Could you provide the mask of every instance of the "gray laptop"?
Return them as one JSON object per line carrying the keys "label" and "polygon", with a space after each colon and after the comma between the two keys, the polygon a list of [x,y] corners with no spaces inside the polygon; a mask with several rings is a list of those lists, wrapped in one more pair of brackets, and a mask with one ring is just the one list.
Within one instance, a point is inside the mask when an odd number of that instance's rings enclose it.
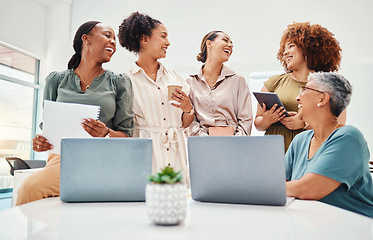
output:
{"label": "gray laptop", "polygon": [[281,206],[286,204],[286,200],[284,149],[284,141],[282,136],[276,135],[270,136],[253,136],[231,137],[188,137],[188,147],[190,174],[192,198],[198,201],[225,203],[254,204],[265,205],[277,205]]}
{"label": "gray laptop", "polygon": [[64,138],[61,142],[61,165],[60,188],[60,197],[62,201],[69,202],[80,202],[121,201],[145,201],[145,187],[148,182],[146,178],[152,171],[152,143],[151,139],[128,138]]}

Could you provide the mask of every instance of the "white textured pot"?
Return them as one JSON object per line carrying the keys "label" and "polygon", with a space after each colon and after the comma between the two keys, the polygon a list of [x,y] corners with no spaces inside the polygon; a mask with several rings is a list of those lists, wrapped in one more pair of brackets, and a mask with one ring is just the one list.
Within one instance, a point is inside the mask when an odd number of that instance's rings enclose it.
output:
{"label": "white textured pot", "polygon": [[181,223],[184,219],[186,215],[187,203],[187,196],[186,185],[181,183],[171,184],[164,184],[148,183],[146,186],[146,203],[148,216],[150,220],[156,224],[163,225],[175,225]]}

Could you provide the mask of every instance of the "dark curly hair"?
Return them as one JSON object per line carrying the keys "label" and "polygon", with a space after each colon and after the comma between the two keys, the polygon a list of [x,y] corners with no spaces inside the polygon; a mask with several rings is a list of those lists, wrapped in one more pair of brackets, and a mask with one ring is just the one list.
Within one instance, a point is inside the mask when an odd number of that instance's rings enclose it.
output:
{"label": "dark curly hair", "polygon": [[198,61],[205,63],[207,58],[207,49],[206,44],[207,40],[213,41],[218,35],[220,33],[222,33],[222,31],[210,31],[210,32],[206,34],[202,40],[200,48],[200,52],[196,57]]}
{"label": "dark curly hair", "polygon": [[73,46],[75,53],[71,58],[68,63],[68,69],[74,69],[78,67],[80,63],[81,59],[82,44],[83,44],[82,40],[82,36],[89,33],[97,24],[102,23],[98,21],[88,21],[81,25],[78,29],[74,37],[73,44]]}
{"label": "dark curly hair", "polygon": [[307,60],[308,68],[316,72],[322,71],[325,72],[336,71],[340,68],[341,54],[341,48],[338,41],[335,39],[334,34],[318,24],[311,25],[309,22],[303,23],[295,23],[288,25],[287,29],[285,30],[280,42],[280,48],[277,55],[277,58],[281,63],[287,72],[290,72],[283,58],[286,43],[291,42],[301,48],[305,57]]}
{"label": "dark curly hair", "polygon": [[153,18],[148,15],[137,12],[133,12],[128,18],[124,19],[122,23],[119,27],[119,31],[118,36],[120,45],[130,51],[136,53],[140,52],[140,41],[144,34],[146,36],[151,36],[152,30],[156,28],[158,24],[162,24],[160,21]]}

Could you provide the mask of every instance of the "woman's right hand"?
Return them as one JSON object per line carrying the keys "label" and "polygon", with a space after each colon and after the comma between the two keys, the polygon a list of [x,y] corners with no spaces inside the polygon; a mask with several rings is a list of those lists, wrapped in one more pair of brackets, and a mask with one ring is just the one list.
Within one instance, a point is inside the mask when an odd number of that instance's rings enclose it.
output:
{"label": "woman's right hand", "polygon": [[39,134],[38,134],[34,137],[33,142],[33,150],[37,152],[42,152],[53,149],[53,145],[50,144],[46,138]]}
{"label": "woman's right hand", "polygon": [[[254,124],[256,128],[260,131],[266,131],[272,124],[277,122],[281,120],[285,117],[285,113],[286,111],[283,107],[279,107],[276,111],[277,104],[274,104],[271,109],[267,110],[266,109],[266,104],[263,103],[263,105],[258,104],[256,118],[255,116]],[[265,85],[261,88],[261,92],[269,92]]]}
{"label": "woman's right hand", "polygon": [[266,131],[272,124],[277,122],[281,120],[285,117],[285,108],[284,110],[282,106],[276,110],[277,104],[274,104],[271,109],[267,110],[266,111],[266,106],[263,102],[263,106],[258,105],[257,110],[257,114],[255,118],[254,123],[255,127],[260,131]]}
{"label": "woman's right hand", "polygon": [[266,106],[264,102],[262,107],[258,109],[258,114],[256,115],[260,115],[262,116],[264,121],[271,125],[281,120],[285,117],[286,117],[285,113],[286,111],[283,107],[279,107],[276,111],[277,104],[274,104],[271,109],[267,110],[266,111]]}

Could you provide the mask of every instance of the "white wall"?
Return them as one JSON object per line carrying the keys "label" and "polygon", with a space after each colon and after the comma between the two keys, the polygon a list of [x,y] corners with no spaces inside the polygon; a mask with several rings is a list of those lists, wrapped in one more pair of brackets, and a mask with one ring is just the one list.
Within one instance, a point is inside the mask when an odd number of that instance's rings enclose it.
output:
{"label": "white wall", "polygon": [[66,69],[68,60],[71,56],[69,51],[72,46],[72,36],[70,35],[71,29],[71,4],[63,2],[64,3],[58,3],[48,6],[47,11],[47,17],[48,21],[46,25],[46,33],[45,39],[46,43],[45,45],[46,59],[47,59],[45,68],[47,73],[54,71],[61,71]]}
{"label": "white wall", "polygon": [[4,43],[12,48],[19,49],[23,52],[36,58],[41,60],[41,82],[42,84],[46,74],[53,70],[61,71],[65,69],[67,65],[67,61],[70,57],[70,48],[72,48],[71,25],[71,8],[72,0],[15,0],[11,1],[5,0],[0,0],[0,7],[1,11],[0,18],[0,42]]}
{"label": "white wall", "polygon": [[[66,13],[67,9],[63,8],[63,14],[56,12],[59,20],[46,27],[47,12],[54,11],[48,7],[41,7],[29,0],[18,0],[12,1],[0,0],[2,12],[0,16],[0,40],[39,55],[47,57],[47,62],[51,61],[50,67],[42,66],[48,72],[55,68],[59,70],[65,69],[68,60],[72,53],[72,38],[80,24],[89,20],[99,20],[113,27],[116,32],[123,18],[129,16],[134,10],[147,13],[163,22],[168,29],[171,43],[166,60],[162,60],[166,65],[174,69],[185,77],[189,74],[195,72],[201,64],[194,59],[198,52],[201,39],[210,30],[223,30],[230,35],[234,43],[234,53],[227,65],[240,72],[248,79],[251,72],[270,71],[278,71],[282,69],[276,58],[280,38],[285,27],[294,21],[308,21],[312,23],[318,23],[332,31],[341,44],[343,58],[340,72],[350,80],[354,88],[352,100],[348,110],[348,123],[357,126],[364,134],[373,152],[373,133],[370,119],[373,115],[370,110],[368,98],[373,88],[373,15],[371,11],[373,4],[373,0],[358,0],[354,1],[346,0],[337,1],[327,0],[315,0],[311,2],[307,0],[264,0],[260,1],[254,0],[209,1],[195,0],[184,1],[172,0],[107,0],[103,1],[93,0],[73,0],[72,8],[70,33],[63,36],[69,37],[69,41],[65,39],[60,42],[60,48],[52,54],[47,50],[52,48],[46,39],[51,36],[51,25],[59,30],[59,24],[63,24],[62,30],[67,26],[61,21],[70,20],[70,15]],[[121,48],[118,43],[117,52],[110,63],[104,66],[118,73],[127,70],[135,59],[134,55]],[[53,0],[53,2],[66,2],[62,0]],[[34,0],[41,2],[49,2],[45,0]],[[44,39],[40,37],[45,33]]]}
{"label": "white wall", "polygon": [[44,38],[45,34],[46,14],[46,8],[38,3],[28,0],[16,0],[10,1],[4,0],[0,0],[0,7],[1,11],[0,18],[0,41],[9,44],[13,47],[21,49],[25,52],[38,57],[45,57],[45,43]]}
{"label": "white wall", "polygon": [[[102,21],[110,25],[117,31],[122,19],[126,17],[132,12],[136,10],[147,13],[163,22],[168,29],[171,43],[166,62],[182,73],[189,73],[200,64],[195,59],[202,38],[209,30],[220,29],[231,35],[234,43],[235,51],[230,61],[230,65],[243,72],[264,71],[275,68],[281,69],[276,57],[280,38],[285,27],[294,21],[309,21],[313,23],[318,23],[335,33],[336,37],[341,43],[343,51],[343,62],[354,62],[373,58],[373,48],[371,42],[373,31],[371,27],[373,16],[370,12],[373,7],[373,0],[359,0],[355,1],[343,0],[338,2],[325,0],[314,0],[311,5],[309,1],[271,0],[256,1],[250,0],[235,0],[227,1],[217,0],[213,2],[196,0],[183,1],[167,0],[116,0],[96,1],[94,5],[91,0],[75,0],[73,4],[72,25],[72,33],[84,21],[95,19]],[[111,68],[120,71],[128,66],[123,64],[123,59],[117,58],[110,63]],[[119,47],[119,56],[121,51]]]}
{"label": "white wall", "polygon": [[[70,58],[71,38],[70,34],[71,30],[71,0],[13,0],[15,1],[0,0],[0,9],[2,10],[0,16],[0,42],[17,50],[19,50],[40,60],[40,84],[44,86],[46,76],[52,71],[60,71],[66,69],[67,63],[66,59]],[[37,123],[42,122],[42,109],[41,104],[43,89],[39,93],[39,103],[37,114]],[[36,153],[35,159],[46,159],[47,155],[45,154]],[[37,133],[42,132],[37,126]]]}
{"label": "white wall", "polygon": [[[373,133],[370,121],[373,116],[370,110],[368,97],[373,89],[373,15],[371,11],[373,7],[373,0],[358,0],[354,1],[346,0],[337,1],[325,0],[300,0],[296,1],[290,0],[235,0],[227,1],[219,0],[211,1],[191,0],[187,1],[167,0],[117,0],[95,1],[93,5],[92,0],[74,0],[72,10],[72,34],[79,25],[88,20],[100,20],[113,27],[116,32],[123,18],[129,16],[131,12],[136,11],[147,13],[163,22],[168,29],[171,43],[168,53],[167,58],[162,61],[185,77],[189,74],[195,72],[200,65],[195,58],[198,52],[201,39],[209,30],[223,30],[230,35],[234,43],[234,52],[228,64],[232,68],[242,73],[248,79],[250,73],[260,71],[277,71],[282,69],[276,57],[283,30],[293,22],[307,21],[320,24],[332,31],[340,42],[343,51],[342,56],[341,72],[349,79],[354,89],[352,100],[348,110],[347,122],[359,128],[364,134],[369,144],[371,151],[373,151]],[[135,59],[134,55],[121,48],[118,43],[117,53],[106,67],[118,72],[126,71]]]}

